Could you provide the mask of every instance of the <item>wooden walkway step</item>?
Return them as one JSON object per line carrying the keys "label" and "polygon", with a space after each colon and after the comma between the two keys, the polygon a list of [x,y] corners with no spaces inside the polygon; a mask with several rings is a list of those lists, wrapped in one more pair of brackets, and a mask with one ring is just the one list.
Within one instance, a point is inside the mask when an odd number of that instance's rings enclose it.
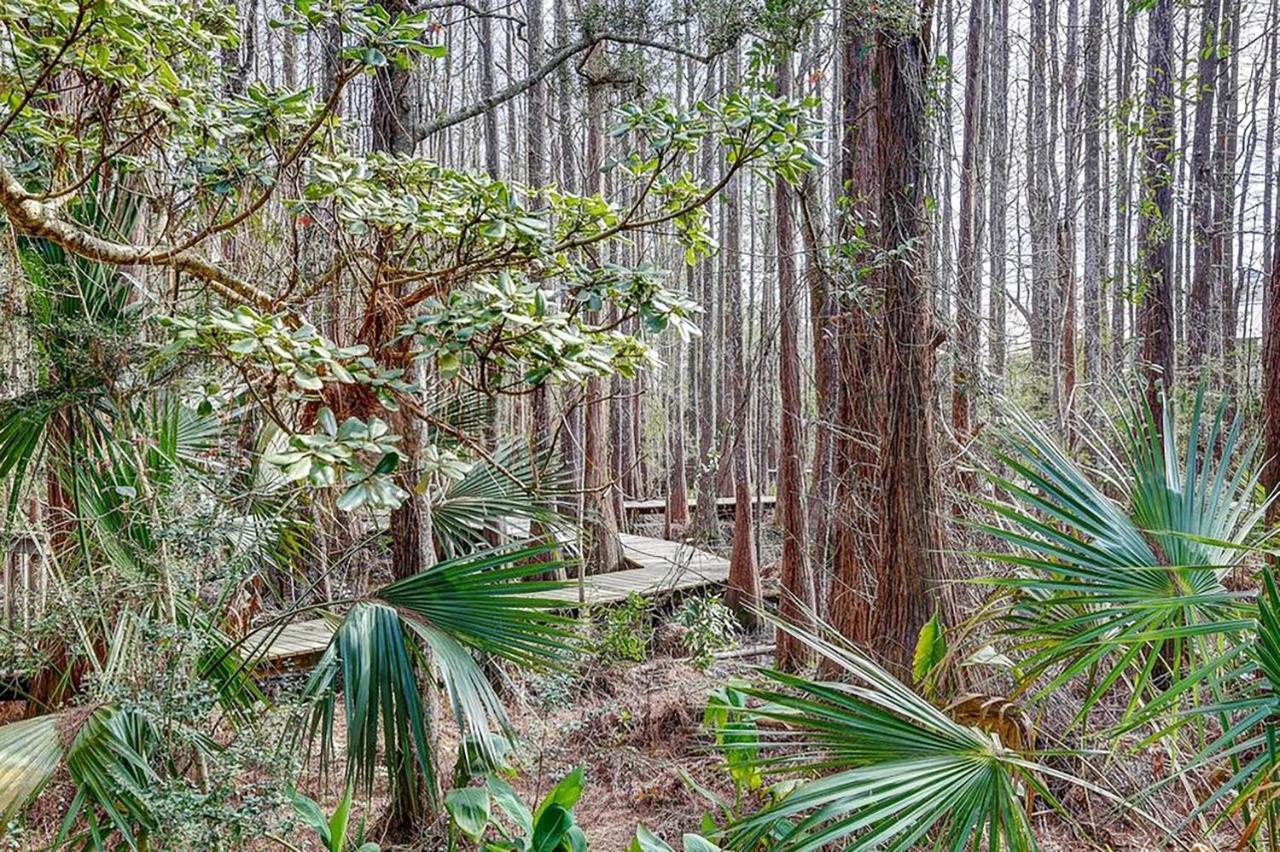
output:
{"label": "wooden walkway step", "polygon": [[[620,537],[625,559],[633,568],[584,577],[582,581],[582,598],[588,606],[621,602],[636,594],[646,598],[722,584],[728,579],[729,564],[726,559],[682,543],[622,533]],[[273,665],[289,664],[320,654],[328,644],[333,629],[328,621],[317,619],[286,625],[272,640],[263,655],[263,662]],[[578,581],[572,579],[567,586],[543,596],[564,602],[566,610],[576,608],[580,602]],[[268,638],[268,629],[250,635],[244,645],[251,650]]]}

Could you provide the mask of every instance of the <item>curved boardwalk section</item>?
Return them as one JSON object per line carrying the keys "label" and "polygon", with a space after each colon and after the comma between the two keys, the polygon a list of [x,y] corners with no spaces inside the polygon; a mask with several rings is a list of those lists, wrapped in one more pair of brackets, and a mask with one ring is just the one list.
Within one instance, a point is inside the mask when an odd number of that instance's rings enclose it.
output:
{"label": "curved boardwalk section", "polygon": [[[722,584],[727,580],[729,568],[727,560],[706,551],[681,543],[622,533],[620,537],[626,559],[632,568],[570,580],[566,587],[544,596],[565,602],[567,609],[577,608],[582,602],[589,606],[624,601],[632,594],[650,597]],[[332,629],[328,622],[318,619],[291,624],[278,631],[263,655],[263,663],[286,664],[321,653],[328,644]],[[255,648],[255,633],[246,642],[246,647]],[[259,641],[266,640],[268,631],[263,630]]]}

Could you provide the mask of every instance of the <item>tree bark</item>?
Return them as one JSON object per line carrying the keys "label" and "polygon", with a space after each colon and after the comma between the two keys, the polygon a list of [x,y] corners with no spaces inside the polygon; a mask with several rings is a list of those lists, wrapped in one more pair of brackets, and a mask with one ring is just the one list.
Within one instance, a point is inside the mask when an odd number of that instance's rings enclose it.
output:
{"label": "tree bark", "polygon": [[1006,272],[1009,163],[1008,94],[1009,31],[1008,26],[1009,0],[993,0],[991,22],[992,30],[990,51],[991,95],[991,137],[990,168],[991,182],[989,223],[990,235],[990,325],[988,347],[989,370],[994,380],[997,393],[1003,392],[1006,356]]}
{"label": "tree bark", "polygon": [[1173,28],[1173,0],[1156,0],[1149,17],[1148,48],[1148,78],[1145,102],[1146,126],[1143,150],[1143,197],[1138,235],[1139,275],[1144,289],[1140,308],[1138,332],[1142,340],[1142,373],[1148,402],[1158,428],[1162,428],[1163,395],[1172,385],[1174,377],[1173,324],[1170,229],[1173,220],[1172,149],[1174,141]]}
{"label": "tree bark", "polygon": [[[1261,482],[1267,494],[1274,495],[1280,487],[1280,225],[1276,225],[1272,242],[1271,271],[1265,288],[1262,336],[1262,417],[1264,448]],[[1266,521],[1268,528],[1274,528],[1280,521],[1280,498],[1276,498],[1268,507]]]}
{"label": "tree bark", "polygon": [[[789,187],[780,176],[774,183],[774,203],[776,218],[779,343],[778,378],[780,393],[780,431],[778,465],[778,501],[782,538],[780,615],[788,622],[812,631],[815,600],[813,580],[808,560],[808,536],[801,457],[803,449],[803,405],[800,382],[799,357],[799,313],[802,294],[797,277],[794,250],[794,228]],[[776,664],[781,670],[795,671],[807,663],[809,656],[803,644],[787,633],[779,631],[777,638]],[[785,55],[779,62],[777,94],[781,97],[791,96],[791,58]]]}
{"label": "tree bark", "polygon": [[[981,212],[976,202],[982,116],[983,92],[982,61],[985,23],[987,11],[983,0],[971,0],[966,52],[964,134],[961,166],[957,260],[958,268],[955,307],[955,334],[952,379],[952,424],[957,440],[966,442],[973,430],[974,398],[977,390],[980,304],[978,247],[981,231]],[[972,475],[961,476],[961,484],[967,491],[975,485]]]}
{"label": "tree bark", "polygon": [[829,592],[829,619],[842,635],[871,648],[871,605],[876,593],[879,509],[875,489],[879,471],[878,444],[883,395],[880,354],[876,337],[881,327],[877,304],[883,297],[882,270],[876,268],[876,253],[894,247],[881,238],[883,184],[877,142],[880,130],[875,76],[877,37],[859,3],[848,0],[841,25],[840,83],[843,108],[839,184],[847,194],[837,221],[838,237],[852,269],[837,269],[845,277],[839,299],[838,326],[827,331],[815,327],[815,339],[821,334],[835,338],[838,371],[829,377],[829,392],[834,398],[831,475],[835,490],[831,508],[831,584]]}
{"label": "tree bark", "polygon": [[[725,328],[727,356],[724,372],[728,386],[732,463],[732,478],[735,503],[733,536],[725,602],[737,612],[740,620],[749,627],[755,625],[762,598],[760,575],[754,546],[749,423],[748,366],[745,354],[743,321],[744,307],[740,244],[741,223],[741,181],[736,174],[725,188],[725,232],[723,240],[724,283],[728,298]],[[727,85],[731,91],[738,86],[739,62],[737,52],[729,52],[726,68]]]}
{"label": "tree bark", "polygon": [[1194,265],[1192,281],[1188,295],[1186,323],[1188,377],[1196,374],[1209,349],[1212,327],[1210,310],[1215,274],[1212,259],[1214,235],[1213,210],[1215,170],[1211,150],[1211,133],[1213,121],[1215,89],[1218,72],[1216,57],[1220,8],[1218,0],[1205,0],[1201,12],[1196,81],[1196,102],[1192,160],[1193,173]]}
{"label": "tree bark", "polygon": [[1084,355],[1082,380],[1087,393],[1092,394],[1102,375],[1102,315],[1101,292],[1104,256],[1103,237],[1103,210],[1100,171],[1102,156],[1101,60],[1103,0],[1090,0],[1085,38],[1085,63],[1083,124],[1084,238],[1082,293]]}
{"label": "tree bark", "polygon": [[[594,376],[587,383],[584,416],[583,486],[586,497],[586,522],[589,535],[589,555],[586,566],[591,573],[609,572],[619,568],[623,557],[619,534],[619,522],[610,492],[613,487],[608,448],[608,401],[605,397],[606,380]],[[599,194],[602,189],[604,154],[604,83],[588,84],[587,137],[587,193]],[[597,72],[591,76],[598,79],[604,75],[599,70],[604,59],[598,46],[587,59]]]}
{"label": "tree bark", "polygon": [[885,373],[886,389],[880,448],[881,547],[876,566],[876,601],[873,615],[874,645],[898,673],[909,672],[916,637],[934,608],[937,581],[941,576],[941,533],[937,511],[932,399],[933,339],[929,285],[917,255],[926,238],[925,200],[927,143],[925,99],[926,50],[919,32],[897,33],[882,29],[877,35],[877,160],[882,182],[880,223],[884,245],[906,252],[887,261],[884,271],[885,345],[880,363]]}

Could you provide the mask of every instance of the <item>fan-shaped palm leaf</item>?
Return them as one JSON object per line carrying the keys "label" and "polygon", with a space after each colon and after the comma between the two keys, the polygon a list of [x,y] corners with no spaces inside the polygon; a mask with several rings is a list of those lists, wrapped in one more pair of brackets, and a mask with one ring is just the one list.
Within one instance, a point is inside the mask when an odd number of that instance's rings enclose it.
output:
{"label": "fan-shaped palm leaf", "polygon": [[[36,795],[62,765],[66,766],[77,791],[58,832],[58,844],[64,840],[82,815],[99,841],[87,845],[103,849],[102,834],[116,832],[129,848],[137,848],[140,834],[154,830],[155,822],[147,806],[147,788],[157,779],[145,756],[151,736],[147,723],[138,715],[107,706],[76,708],[0,726],[0,814],[7,819]],[[99,824],[99,813],[106,821],[105,831]]]}
{"label": "fan-shaped palm leaf", "polygon": [[540,462],[524,443],[512,442],[500,446],[489,458],[477,460],[462,478],[449,484],[432,504],[433,530],[441,553],[450,556],[473,552],[486,544],[486,531],[523,538],[528,536],[530,522],[537,522],[544,530],[567,530],[572,524],[555,511],[552,501],[564,483],[562,475],[540,471]]}
{"label": "fan-shaped palm leaf", "polygon": [[444,684],[458,723],[483,748],[491,747],[493,731],[509,737],[510,728],[500,702],[471,652],[492,654],[530,668],[553,665],[571,650],[571,620],[554,612],[563,603],[536,595],[561,587],[554,582],[516,582],[560,566],[545,559],[550,549],[545,544],[515,549],[507,548],[442,562],[417,575],[386,585],[347,612],[304,690],[312,702],[311,742],[319,738],[322,759],[326,759],[333,739],[337,696],[342,691],[347,733],[348,774],[368,794],[378,759],[380,737],[387,755],[387,769],[393,785],[414,785],[415,769],[430,779],[438,775],[426,744],[427,726],[415,664],[430,659]]}
{"label": "fan-shaped palm leaf", "polygon": [[1026,810],[1029,790],[1057,805],[1039,777],[1045,774],[1065,777],[1002,745],[997,734],[957,723],[832,633],[829,640],[781,623],[777,625],[839,668],[848,681],[816,681],[771,669],[761,673],[770,684],[742,690],[763,705],[751,712],[774,723],[760,731],[760,741],[742,747],[759,750],[753,762],[763,770],[821,777],[803,781],[781,800],[729,827],[726,848],[749,850],[768,837],[770,849],[794,851],[833,848],[852,850],[907,850],[925,844],[948,849],[978,848],[984,841],[988,849],[1031,850],[1037,847]]}
{"label": "fan-shaped palm leaf", "polygon": [[1221,577],[1248,553],[1265,508],[1251,503],[1257,478],[1249,473],[1257,448],[1242,444],[1239,416],[1226,429],[1221,408],[1207,428],[1201,396],[1191,414],[1190,438],[1183,454],[1176,449],[1174,405],[1165,406],[1163,428],[1158,428],[1142,403],[1113,422],[1126,450],[1107,483],[1121,495],[1114,500],[1026,416],[1015,414],[1013,431],[999,456],[1016,477],[992,476],[997,487],[1012,496],[1012,502],[987,504],[1004,523],[979,525],[1011,550],[986,555],[1017,567],[1013,576],[992,581],[1016,588],[1020,593],[1009,619],[1014,632],[1032,654],[1025,666],[1029,679],[1059,667],[1042,689],[1045,693],[1087,670],[1096,673],[1086,710],[1126,672],[1136,677],[1135,701],[1149,694],[1154,672],[1173,677],[1187,659],[1187,646],[1214,641],[1211,637],[1249,626],[1239,598],[1224,587]]}

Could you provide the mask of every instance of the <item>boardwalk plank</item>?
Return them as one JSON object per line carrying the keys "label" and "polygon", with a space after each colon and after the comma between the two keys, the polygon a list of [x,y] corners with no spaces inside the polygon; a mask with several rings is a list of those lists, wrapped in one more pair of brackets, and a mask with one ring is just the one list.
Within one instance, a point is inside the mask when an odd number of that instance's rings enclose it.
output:
{"label": "boardwalk plank", "polygon": [[[728,577],[729,561],[713,554],[681,543],[623,533],[620,538],[626,560],[637,567],[620,571],[584,577],[582,590],[587,606],[625,601],[632,593],[647,597],[724,583]],[[275,664],[321,653],[327,645],[332,634],[331,624],[323,620],[312,620],[286,626],[269,646],[263,655],[264,662]],[[579,588],[577,581],[571,581],[566,588],[542,594],[544,598],[564,602],[569,609],[579,605]],[[256,647],[252,636],[245,645],[249,648]],[[264,640],[268,631],[258,631]]]}

